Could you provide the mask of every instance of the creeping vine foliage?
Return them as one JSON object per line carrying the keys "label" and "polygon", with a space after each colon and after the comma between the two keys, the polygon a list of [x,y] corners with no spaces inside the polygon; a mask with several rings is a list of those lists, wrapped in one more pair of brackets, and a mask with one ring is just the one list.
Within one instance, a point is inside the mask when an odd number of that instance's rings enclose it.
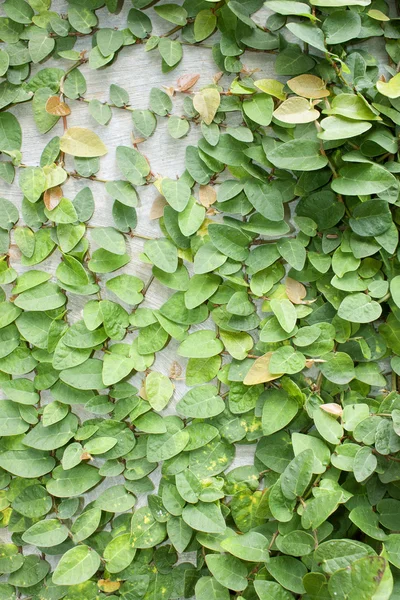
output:
{"label": "creeping vine foliage", "polygon": [[[382,0],[187,0],[177,3],[107,0],[69,0],[59,15],[48,0],[4,0],[0,20],[0,175],[4,192],[0,202],[0,500],[3,541],[0,545],[0,599],[65,600],[125,599],[272,600],[383,600],[400,597],[400,299],[399,226],[400,26],[396,3]],[[170,88],[150,90],[148,109],[131,107],[127,90],[112,84],[107,100],[91,99],[84,75],[91,69],[112,68],[120,50],[129,51],[159,53],[162,72],[171,73]],[[171,138],[185,138],[192,126],[200,132],[197,146],[187,144],[185,170],[178,179],[155,176],[141,146],[165,117]],[[151,216],[159,221],[159,238],[141,240],[150,278],[144,281],[127,272],[132,238],[139,238],[136,209],[142,185],[158,189]],[[80,101],[102,127],[125,111],[131,112],[133,135],[111,156],[97,131],[69,125],[68,118]],[[193,72],[173,78],[188,45],[201,47],[220,73],[206,87]],[[36,143],[56,126],[56,133],[44,147],[39,164],[31,164],[28,152],[21,153],[23,132],[16,116],[22,110],[32,113],[37,129]],[[104,186],[112,207],[113,223],[101,228],[90,225],[96,202],[86,179]],[[276,78],[260,79],[251,66],[252,52],[273,54]],[[168,376],[152,368],[156,355],[172,341],[178,354]],[[146,308],[145,295],[154,280],[169,290],[169,299],[155,309]],[[101,160],[115,160],[122,179],[105,181],[100,174]],[[75,198],[64,197],[63,186],[71,177],[83,184]],[[11,185],[18,185],[23,198],[20,210],[6,197]],[[249,465],[236,467],[235,453],[246,445]],[[184,377],[189,390],[179,398],[173,382]],[[114,12],[127,17],[125,29],[113,29]],[[175,98],[184,97],[184,115],[173,110]],[[76,302],[83,308],[73,323],[69,307]],[[87,39],[87,52],[74,49],[79,38]]]}

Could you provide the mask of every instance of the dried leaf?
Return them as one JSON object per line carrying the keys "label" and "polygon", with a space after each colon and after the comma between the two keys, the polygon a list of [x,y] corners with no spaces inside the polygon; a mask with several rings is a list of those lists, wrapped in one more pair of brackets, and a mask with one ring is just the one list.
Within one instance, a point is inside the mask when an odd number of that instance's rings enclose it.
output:
{"label": "dried leaf", "polygon": [[190,89],[196,84],[200,77],[200,75],[198,74],[187,74],[180,77],[179,78],[177,82],[177,87],[176,89],[181,92],[184,92]]}
{"label": "dried leaf", "polygon": [[305,286],[301,283],[287,276],[285,283],[286,290],[286,294],[290,301],[294,304],[303,304],[303,300],[307,292]]}
{"label": "dried leaf", "polygon": [[44,204],[48,210],[52,210],[57,207],[61,200],[63,196],[63,192],[60,186],[55,186],[57,187],[50,188],[44,192]]}
{"label": "dried leaf", "polygon": [[182,368],[180,364],[175,361],[174,361],[170,367],[169,376],[170,379],[176,379],[181,376],[182,372]]}
{"label": "dried leaf", "polygon": [[202,205],[206,208],[208,208],[217,200],[217,196],[216,192],[212,186],[208,185],[200,185],[199,192],[199,200]]}
{"label": "dried leaf", "polygon": [[61,100],[59,96],[55,95],[50,97],[47,101],[45,107],[46,112],[52,115],[59,116],[65,116],[70,115],[71,111],[70,107],[66,103]]}

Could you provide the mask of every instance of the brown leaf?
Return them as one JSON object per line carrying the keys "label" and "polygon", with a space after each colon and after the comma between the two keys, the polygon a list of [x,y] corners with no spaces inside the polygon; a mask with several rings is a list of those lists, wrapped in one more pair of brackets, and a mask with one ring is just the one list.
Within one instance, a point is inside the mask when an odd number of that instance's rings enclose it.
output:
{"label": "brown leaf", "polygon": [[182,368],[180,364],[175,361],[171,365],[169,373],[169,378],[173,379],[177,379],[182,373]]}
{"label": "brown leaf", "polygon": [[212,186],[208,185],[200,185],[199,194],[199,200],[202,205],[206,208],[209,208],[217,199],[217,195],[214,188]]}
{"label": "brown leaf", "polygon": [[131,138],[133,146],[135,146],[146,141],[146,138],[140,137],[136,138],[132,135],[131,134]]}
{"label": "brown leaf", "polygon": [[57,187],[50,188],[44,192],[44,204],[48,210],[52,210],[57,207],[61,200],[63,196],[63,192],[60,186],[55,186]]}
{"label": "brown leaf", "polygon": [[198,74],[187,74],[180,77],[179,78],[177,82],[177,90],[181,92],[187,91],[195,85],[200,77],[200,75]]}
{"label": "brown leaf", "polygon": [[268,351],[266,354],[256,359],[248,372],[245,377],[243,381],[244,385],[254,385],[271,381],[277,379],[283,375],[281,374],[272,374],[269,370],[269,365],[270,359],[273,353]]}
{"label": "brown leaf", "polygon": [[59,96],[55,95],[48,98],[45,107],[46,112],[52,115],[59,116],[68,116],[71,112],[70,108],[65,102],[61,101]]}
{"label": "brown leaf", "polygon": [[320,405],[320,408],[324,411],[336,417],[341,417],[343,413],[343,409],[342,408],[339,404],[335,403],[328,403],[326,404]]}
{"label": "brown leaf", "polygon": [[289,300],[294,304],[303,304],[303,300],[306,295],[306,290],[305,286],[301,283],[287,276],[285,283],[286,290],[286,294]]}
{"label": "brown leaf", "polygon": [[93,458],[91,454],[85,451],[81,455],[81,460],[91,460]]}
{"label": "brown leaf", "polygon": [[164,208],[168,204],[163,196],[158,196],[154,201],[150,211],[150,215],[149,216],[150,220],[153,220],[161,218],[163,216]]}
{"label": "brown leaf", "polygon": [[108,579],[99,579],[97,583],[100,590],[106,593],[109,593],[117,591],[120,588],[121,584],[119,581],[112,581]]}

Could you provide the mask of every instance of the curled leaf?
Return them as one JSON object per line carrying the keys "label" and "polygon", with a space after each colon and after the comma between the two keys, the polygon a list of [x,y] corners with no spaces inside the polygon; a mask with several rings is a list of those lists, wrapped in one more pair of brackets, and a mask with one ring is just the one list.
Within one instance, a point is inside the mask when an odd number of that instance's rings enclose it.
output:
{"label": "curled leaf", "polygon": [[320,405],[320,408],[324,411],[332,415],[337,417],[341,417],[343,414],[343,409],[339,404],[335,403],[328,403],[326,404]]}
{"label": "curled leaf", "polygon": [[183,92],[187,91],[193,87],[197,82],[201,75],[197,74],[185,74],[187,75],[183,75],[178,79],[177,84],[177,90],[181,92]]}

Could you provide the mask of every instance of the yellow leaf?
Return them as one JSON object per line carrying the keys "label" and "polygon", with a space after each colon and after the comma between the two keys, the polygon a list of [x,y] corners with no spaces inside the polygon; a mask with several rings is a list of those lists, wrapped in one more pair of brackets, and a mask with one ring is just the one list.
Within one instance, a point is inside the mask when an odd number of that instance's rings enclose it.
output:
{"label": "yellow leaf", "polygon": [[203,121],[208,125],[210,125],[214,118],[220,104],[220,94],[216,88],[205,88],[199,92],[194,95],[193,102],[194,107],[199,113]]}
{"label": "yellow leaf", "polygon": [[264,355],[256,359],[245,377],[243,381],[244,385],[254,385],[271,381],[277,379],[283,375],[281,374],[272,374],[269,370],[269,365],[270,359],[273,353],[269,352]]}
{"label": "yellow leaf", "polygon": [[400,97],[400,72],[387,82],[377,81],[376,86],[378,91],[383,95],[392,99]]}
{"label": "yellow leaf", "polygon": [[277,80],[271,79],[261,79],[263,80],[258,80],[254,82],[255,86],[263,92],[273,96],[283,101],[286,97],[286,95],[283,91],[285,85]]}
{"label": "yellow leaf", "polygon": [[381,11],[376,9],[370,9],[367,14],[371,18],[380,21],[390,21],[390,18],[385,14]]}
{"label": "yellow leaf", "polygon": [[64,135],[60,138],[60,147],[61,151],[73,156],[84,157],[88,158],[102,156],[107,153],[107,148],[99,137],[92,131],[88,129],[80,127],[71,127],[65,131]]}
{"label": "yellow leaf", "polygon": [[287,83],[288,87],[295,93],[300,96],[307,98],[323,98],[329,96],[330,92],[326,89],[324,81],[316,76],[308,74],[300,75],[291,79]]}
{"label": "yellow leaf", "polygon": [[98,586],[100,590],[104,592],[109,593],[116,591],[120,588],[121,584],[119,581],[112,581],[108,579],[100,579],[98,582]]}
{"label": "yellow leaf", "polygon": [[298,97],[291,97],[282,103],[273,113],[274,117],[285,123],[294,124],[301,124],[313,122],[319,118],[320,114],[309,102],[306,98]]}

